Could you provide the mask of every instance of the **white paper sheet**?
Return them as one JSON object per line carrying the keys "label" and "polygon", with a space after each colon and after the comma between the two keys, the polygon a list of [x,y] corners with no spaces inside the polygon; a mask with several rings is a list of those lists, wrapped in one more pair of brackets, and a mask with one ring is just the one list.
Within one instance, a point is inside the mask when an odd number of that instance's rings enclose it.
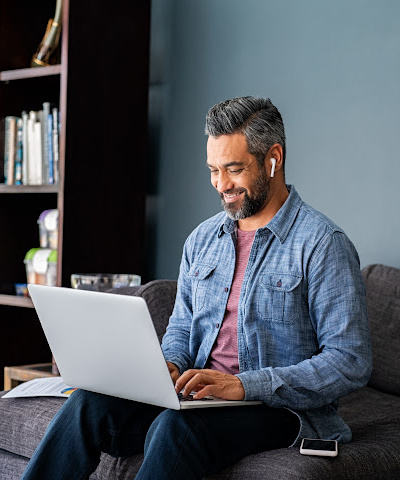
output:
{"label": "white paper sheet", "polygon": [[11,390],[1,398],[35,397],[44,396],[61,397],[68,398],[76,389],[65,384],[61,378],[62,377],[47,377],[45,378],[34,379],[21,384]]}

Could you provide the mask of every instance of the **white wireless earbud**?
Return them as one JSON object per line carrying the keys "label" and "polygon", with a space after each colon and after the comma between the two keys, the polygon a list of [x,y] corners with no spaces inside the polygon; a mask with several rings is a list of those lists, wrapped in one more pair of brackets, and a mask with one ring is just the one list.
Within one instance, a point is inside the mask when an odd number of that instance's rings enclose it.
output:
{"label": "white wireless earbud", "polygon": [[276,164],[276,159],[274,158],[269,159],[271,160],[272,165],[271,170],[271,175],[269,176],[274,177],[274,175]]}

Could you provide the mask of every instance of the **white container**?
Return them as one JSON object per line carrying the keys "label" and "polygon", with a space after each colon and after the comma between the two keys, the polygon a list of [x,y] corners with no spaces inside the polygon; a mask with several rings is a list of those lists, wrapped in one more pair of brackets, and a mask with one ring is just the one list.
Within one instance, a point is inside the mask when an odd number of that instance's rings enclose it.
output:
{"label": "white container", "polygon": [[50,249],[34,248],[29,250],[25,257],[24,261],[26,269],[27,279],[28,284],[30,283],[43,285],[56,286],[57,282],[57,251]]}
{"label": "white container", "polygon": [[57,209],[53,209],[51,210],[46,210],[42,212],[38,219],[40,247],[43,248],[57,249],[58,239],[58,219],[59,213]]}

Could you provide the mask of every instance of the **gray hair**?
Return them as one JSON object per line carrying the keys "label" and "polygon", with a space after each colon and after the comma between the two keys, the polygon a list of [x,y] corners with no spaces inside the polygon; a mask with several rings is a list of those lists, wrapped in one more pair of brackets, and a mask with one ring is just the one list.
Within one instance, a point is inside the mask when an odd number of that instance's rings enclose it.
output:
{"label": "gray hair", "polygon": [[217,137],[221,135],[227,135],[235,133],[241,133],[245,135],[249,152],[256,157],[259,164],[263,165],[265,157],[269,149],[276,143],[282,145],[283,155],[283,166],[286,155],[286,141],[283,121],[280,113],[268,98],[260,98],[248,96],[246,97],[239,97],[224,101],[213,106],[208,112],[206,117],[205,134],[209,136]]}

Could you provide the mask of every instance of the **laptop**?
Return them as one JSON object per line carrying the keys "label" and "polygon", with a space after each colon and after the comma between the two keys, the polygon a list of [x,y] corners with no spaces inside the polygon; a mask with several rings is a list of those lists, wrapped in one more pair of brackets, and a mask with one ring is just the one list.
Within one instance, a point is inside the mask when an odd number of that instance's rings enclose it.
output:
{"label": "laptop", "polygon": [[210,397],[200,400],[194,400],[192,396],[180,398],[176,392],[145,300],[139,297],[29,284],[28,289],[44,332],[64,382],[73,387],[172,409],[202,408],[262,404],[258,401],[233,401]]}

